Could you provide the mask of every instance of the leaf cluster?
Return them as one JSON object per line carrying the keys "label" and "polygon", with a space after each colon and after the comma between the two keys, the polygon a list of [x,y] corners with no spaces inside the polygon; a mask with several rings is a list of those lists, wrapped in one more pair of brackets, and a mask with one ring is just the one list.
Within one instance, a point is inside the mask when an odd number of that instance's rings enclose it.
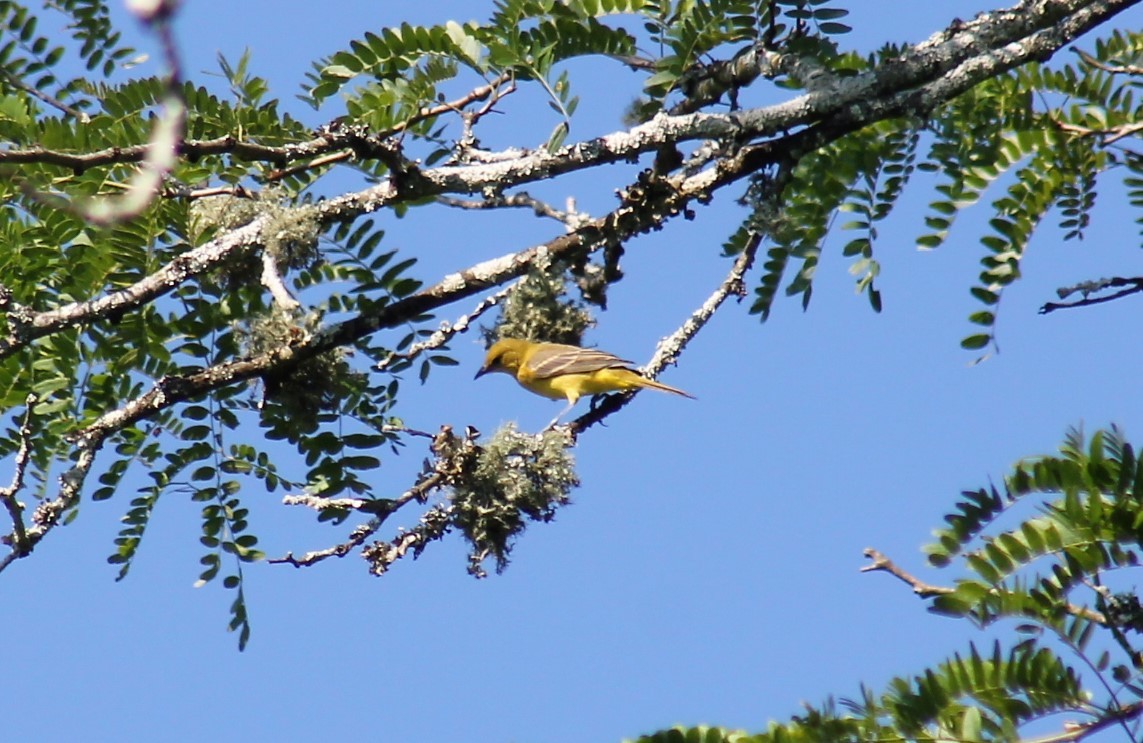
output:
{"label": "leaf cluster", "polygon": [[1089,703],[1074,672],[1049,650],[1028,645],[1018,646],[1005,654],[997,643],[989,654],[981,653],[975,647],[913,677],[894,677],[880,696],[864,686],[856,699],[842,699],[840,704],[829,698],[821,707],[805,706],[805,710],[786,723],[772,722],[764,732],[752,733],[705,727],[688,728],[678,727],[638,738],[635,743],[815,743],[825,741],[915,740],[920,741],[980,741],[1019,740],[1019,727],[1060,710],[1085,709]]}
{"label": "leaf cluster", "polygon": [[[1000,487],[994,486],[967,492],[927,550],[931,564],[943,568],[958,563],[973,577],[956,580],[955,588],[923,587],[934,611],[984,625],[1003,620],[1017,621],[1016,641],[995,641],[988,652],[972,646],[917,674],[891,679],[880,694],[863,686],[859,697],[810,707],[787,723],[774,722],[760,734],[714,728],[675,728],[637,739],[641,741],[725,741],[763,743],[782,741],[949,740],[1021,740],[1024,726],[1064,711],[1078,720],[1074,732],[1080,735],[1119,725],[1129,736],[1143,696],[1138,635],[1143,629],[1143,610],[1136,589],[1114,588],[1127,582],[1116,573],[1137,568],[1143,529],[1143,463],[1118,428],[1112,428],[1085,437],[1078,429],[1069,431],[1058,454],[1019,461]],[[1034,503],[1033,513],[1006,527],[1001,521],[1015,518],[1014,509]],[[1096,678],[1085,683],[1080,669]]]}

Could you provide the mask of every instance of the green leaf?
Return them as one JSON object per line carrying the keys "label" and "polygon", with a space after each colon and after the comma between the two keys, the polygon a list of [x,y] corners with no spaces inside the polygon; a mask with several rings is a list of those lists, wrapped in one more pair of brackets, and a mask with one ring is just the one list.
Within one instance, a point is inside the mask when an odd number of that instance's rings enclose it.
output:
{"label": "green leaf", "polygon": [[987,334],[978,334],[964,338],[961,342],[961,347],[968,350],[975,350],[983,348],[991,342],[991,335]]}

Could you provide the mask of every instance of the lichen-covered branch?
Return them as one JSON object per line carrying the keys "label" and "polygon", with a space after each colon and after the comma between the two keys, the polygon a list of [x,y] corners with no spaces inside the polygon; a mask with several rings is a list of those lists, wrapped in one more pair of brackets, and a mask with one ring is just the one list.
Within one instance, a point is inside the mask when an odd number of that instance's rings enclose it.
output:
{"label": "lichen-covered branch", "polygon": [[567,210],[561,210],[524,192],[519,192],[509,195],[494,196],[480,200],[469,200],[446,196],[437,197],[438,203],[459,209],[476,210],[489,210],[507,208],[516,208],[531,209],[537,216],[548,217],[564,224],[572,231],[591,219],[589,216],[575,210],[574,204],[569,204]]}
{"label": "lichen-covered branch", "polygon": [[12,355],[36,339],[79,324],[115,317],[144,305],[172,291],[190,279],[205,272],[242,252],[250,251],[261,245],[261,229],[265,220],[259,219],[247,225],[228,231],[217,239],[180,255],[155,272],[129,286],[94,299],[70,303],[51,310],[36,312],[27,307],[8,308],[0,301],[0,310],[7,310],[8,333],[0,339],[0,360]]}
{"label": "lichen-covered branch", "polygon": [[[10,485],[0,489],[0,498],[9,514],[13,524],[13,531],[4,541],[12,548],[7,558],[22,556],[30,552],[32,545],[28,538],[23,516],[24,505],[16,498],[24,486],[24,479],[31,455],[33,434],[32,419],[38,397],[34,393],[27,396],[25,416],[18,431],[20,443],[13,464],[13,474]],[[1,571],[8,560],[1,560],[0,565]]]}
{"label": "lichen-covered branch", "polygon": [[[478,193],[488,188],[503,189],[552,178],[563,173],[628,160],[672,143],[697,139],[747,141],[778,135],[776,139],[740,149],[679,186],[681,197],[710,196],[710,192],[776,162],[822,145],[856,129],[895,116],[928,111],[987,78],[1027,62],[1047,56],[1093,26],[1140,2],[1136,0],[1049,2],[1043,0],[980,16],[967,23],[958,22],[907,52],[895,63],[863,75],[824,82],[819,88],[781,104],[739,112],[663,115],[632,129],[564,147],[557,151],[515,151],[484,161],[421,170],[406,163],[405,174],[373,187],[321,202],[321,220],[324,224],[349,220],[397,202],[450,193]],[[8,337],[0,340],[0,359],[25,340],[136,308],[226,259],[232,252],[258,246],[258,228],[253,224],[232,231],[175,259],[162,270],[124,290],[34,316],[23,334],[10,327]],[[577,229],[572,235],[606,229],[627,216],[618,210],[608,219],[595,220]],[[391,146],[369,137],[374,157],[400,158]],[[501,274],[485,263],[468,272]],[[648,222],[618,239],[656,226]],[[811,123],[811,127],[785,136],[780,133]]]}
{"label": "lichen-covered branch", "polygon": [[[361,499],[339,499],[336,503],[328,499],[307,495],[286,497],[283,502],[287,505],[302,505],[323,510],[331,508],[365,510],[379,514],[366,523],[355,527],[346,541],[327,548],[308,552],[300,557],[294,557],[291,552],[280,558],[269,559],[269,563],[283,563],[299,567],[310,566],[330,557],[342,557],[361,545],[380,528],[388,516],[413,502],[425,503],[431,493],[445,486],[451,472],[457,468],[456,464],[445,452],[440,443],[452,438],[451,426],[443,426],[440,432],[434,436],[432,448],[436,457],[435,463],[426,466],[415,484],[395,499],[379,501],[369,501]],[[394,560],[405,554],[407,548],[385,553]],[[471,430],[466,437],[470,447],[474,444],[475,432]],[[353,504],[345,503],[349,500],[357,501]]]}

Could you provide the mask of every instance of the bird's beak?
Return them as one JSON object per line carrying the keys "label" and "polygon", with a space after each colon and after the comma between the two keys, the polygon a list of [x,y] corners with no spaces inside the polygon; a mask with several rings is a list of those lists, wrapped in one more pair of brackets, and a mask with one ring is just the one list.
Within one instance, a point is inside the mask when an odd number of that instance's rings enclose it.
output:
{"label": "bird's beak", "polygon": [[475,373],[474,379],[477,379],[489,372],[489,369],[486,367],[482,367]]}

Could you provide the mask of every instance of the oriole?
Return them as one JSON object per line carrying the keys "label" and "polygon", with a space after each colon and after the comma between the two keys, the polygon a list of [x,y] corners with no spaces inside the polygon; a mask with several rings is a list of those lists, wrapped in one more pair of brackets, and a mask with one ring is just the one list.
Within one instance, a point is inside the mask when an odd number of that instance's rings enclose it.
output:
{"label": "oriole", "polygon": [[569,411],[581,396],[623,391],[640,388],[650,388],[694,399],[693,395],[647,378],[631,368],[633,363],[602,351],[555,343],[541,343],[518,339],[502,339],[489,348],[483,365],[477,373],[476,378],[491,372],[510,373],[522,387],[534,393],[552,399],[566,398],[569,405],[553,420],[553,424]]}

